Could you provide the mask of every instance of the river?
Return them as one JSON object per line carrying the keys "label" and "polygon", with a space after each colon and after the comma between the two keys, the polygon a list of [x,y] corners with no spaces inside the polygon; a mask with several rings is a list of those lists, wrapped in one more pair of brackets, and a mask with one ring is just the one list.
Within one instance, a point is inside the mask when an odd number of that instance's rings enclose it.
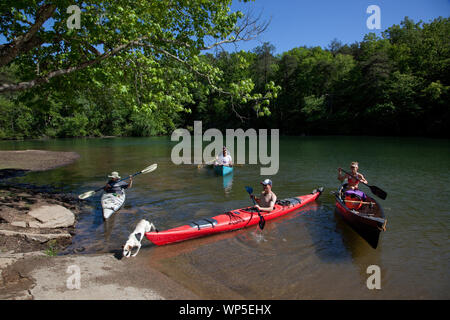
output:
{"label": "river", "polygon": [[[136,261],[142,264],[143,275],[147,267],[156,268],[202,297],[217,299],[450,299],[450,294],[450,198],[450,140],[417,138],[317,136],[313,137],[280,137],[280,164],[278,173],[272,177],[273,189],[279,199],[310,193],[316,187],[322,186],[326,189],[318,201],[279,219],[267,222],[262,232],[257,226],[168,246],[157,247],[145,240]],[[99,201],[100,194],[87,199],[88,212],[80,215],[72,245],[68,250],[84,247],[83,253],[113,252],[120,249],[139,220],[143,218],[151,221],[161,230],[180,225],[185,222],[211,216],[252,204],[244,188],[251,185],[257,192],[261,187],[260,165],[237,166],[232,176],[216,177],[210,170],[192,165],[176,165],[171,162],[171,150],[174,145],[167,136],[146,138],[71,139],[23,141],[0,141],[0,150],[36,149],[77,152],[82,157],[73,164],[45,172],[34,172],[10,181],[46,186],[77,194],[103,186],[110,171],[118,171],[123,177],[138,171],[153,163],[159,164],[157,171],[135,177],[133,188],[128,191],[126,205],[104,224]],[[351,161],[359,161],[361,171],[372,186],[376,185],[388,193],[387,199],[379,201],[388,220],[387,231],[382,234],[378,248],[374,250],[335,213],[333,192],[338,186],[337,167],[348,168]],[[366,285],[369,265],[379,265],[381,273],[381,290],[369,290]]]}

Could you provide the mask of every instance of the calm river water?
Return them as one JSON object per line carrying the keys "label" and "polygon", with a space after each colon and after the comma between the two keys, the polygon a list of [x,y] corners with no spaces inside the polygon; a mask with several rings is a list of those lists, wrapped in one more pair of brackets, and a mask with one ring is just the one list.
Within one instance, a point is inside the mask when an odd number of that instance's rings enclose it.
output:
{"label": "calm river water", "polygon": [[[322,186],[326,189],[318,201],[282,218],[268,222],[263,232],[256,227],[160,247],[156,247],[144,239],[142,248],[134,263],[142,264],[143,274],[149,266],[158,269],[204,298],[295,299],[419,299],[450,298],[450,198],[450,141],[415,138],[347,137],[280,137],[280,170],[272,177],[274,191],[280,199],[311,192],[316,187]],[[78,152],[82,157],[71,165],[46,172],[31,173],[24,177],[14,178],[14,182],[48,185],[76,194],[101,187],[111,171],[118,171],[123,176],[134,173],[153,163],[158,163],[158,169],[150,174],[136,176],[132,190],[128,192],[126,205],[106,223],[103,222],[99,194],[88,199],[88,211],[80,216],[72,246],[67,250],[84,247],[84,253],[113,252],[120,249],[139,220],[143,218],[150,220],[161,230],[252,204],[243,186],[250,185],[256,190],[260,189],[259,165],[247,165],[235,168],[233,175],[225,178],[215,176],[207,169],[199,169],[194,165],[174,165],[169,157],[174,143],[167,137],[148,138],[74,139],[16,142],[0,141],[0,150],[37,149]],[[338,187],[337,167],[348,168],[350,161],[360,161],[360,170],[371,184],[380,187],[388,193],[387,199],[380,202],[388,220],[386,232],[382,234],[378,248],[374,250],[335,214],[334,197],[329,193]],[[365,284],[369,275],[366,271],[369,265],[378,265],[381,270],[381,290],[369,290]]]}

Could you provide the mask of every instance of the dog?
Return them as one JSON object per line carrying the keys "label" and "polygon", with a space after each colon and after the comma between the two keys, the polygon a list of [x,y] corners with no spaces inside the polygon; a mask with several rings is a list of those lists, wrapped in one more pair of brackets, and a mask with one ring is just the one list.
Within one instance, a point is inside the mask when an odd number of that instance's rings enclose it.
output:
{"label": "dog", "polygon": [[[138,253],[141,247],[141,242],[145,233],[146,232],[157,231],[154,224],[142,218],[136,226],[135,230],[131,233],[126,243],[123,248],[123,256],[128,258],[129,256],[135,257]],[[132,255],[132,250],[137,247],[137,251]]]}

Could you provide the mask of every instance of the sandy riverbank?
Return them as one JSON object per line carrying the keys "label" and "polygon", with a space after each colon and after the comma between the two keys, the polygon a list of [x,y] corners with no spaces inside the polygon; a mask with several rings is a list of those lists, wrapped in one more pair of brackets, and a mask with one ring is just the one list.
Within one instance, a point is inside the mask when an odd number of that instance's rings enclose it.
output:
{"label": "sandy riverbank", "polygon": [[81,156],[75,152],[62,152],[42,150],[14,150],[12,151],[0,151],[0,169],[12,169],[30,171],[42,171],[51,169],[70,164],[77,160]]}
{"label": "sandy riverbank", "polygon": [[[30,228],[32,223],[37,224],[28,215],[29,211],[52,205],[57,205],[73,212],[76,219],[82,212],[82,202],[72,195],[51,193],[36,187],[13,186],[4,184],[0,189],[0,299],[89,299],[198,299],[198,297],[157,270],[147,267],[144,273],[141,263],[136,259],[121,259],[121,248],[117,248],[115,253],[93,255],[83,254],[72,254],[61,256],[54,256],[71,243],[71,237],[77,229],[73,226],[49,228]],[[58,152],[38,150],[26,150],[22,151],[0,151],[0,180],[4,183],[10,177],[25,174],[29,171],[43,171],[69,164],[77,160],[79,155],[73,152]],[[79,269],[79,288],[77,288],[75,276]],[[72,285],[67,284],[72,279]],[[45,237],[50,237],[48,241]]]}
{"label": "sandy riverbank", "polygon": [[146,268],[144,273],[139,261],[134,259],[118,259],[117,254],[85,255],[73,255],[50,257],[41,252],[35,252],[16,256],[6,253],[0,254],[0,268],[3,267],[3,280],[7,282],[0,285],[0,299],[70,300],[101,300],[105,299],[122,300],[136,300],[145,299],[149,300],[172,299],[198,299],[198,297],[157,270]]}

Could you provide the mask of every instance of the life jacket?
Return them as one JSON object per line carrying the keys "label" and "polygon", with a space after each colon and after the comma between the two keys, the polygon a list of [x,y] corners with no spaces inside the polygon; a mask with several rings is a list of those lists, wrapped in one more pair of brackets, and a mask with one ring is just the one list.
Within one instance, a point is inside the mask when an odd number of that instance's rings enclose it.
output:
{"label": "life jacket", "polygon": [[347,181],[348,181],[348,185],[351,186],[358,188],[359,182],[359,180],[354,178],[350,176],[348,176]]}

